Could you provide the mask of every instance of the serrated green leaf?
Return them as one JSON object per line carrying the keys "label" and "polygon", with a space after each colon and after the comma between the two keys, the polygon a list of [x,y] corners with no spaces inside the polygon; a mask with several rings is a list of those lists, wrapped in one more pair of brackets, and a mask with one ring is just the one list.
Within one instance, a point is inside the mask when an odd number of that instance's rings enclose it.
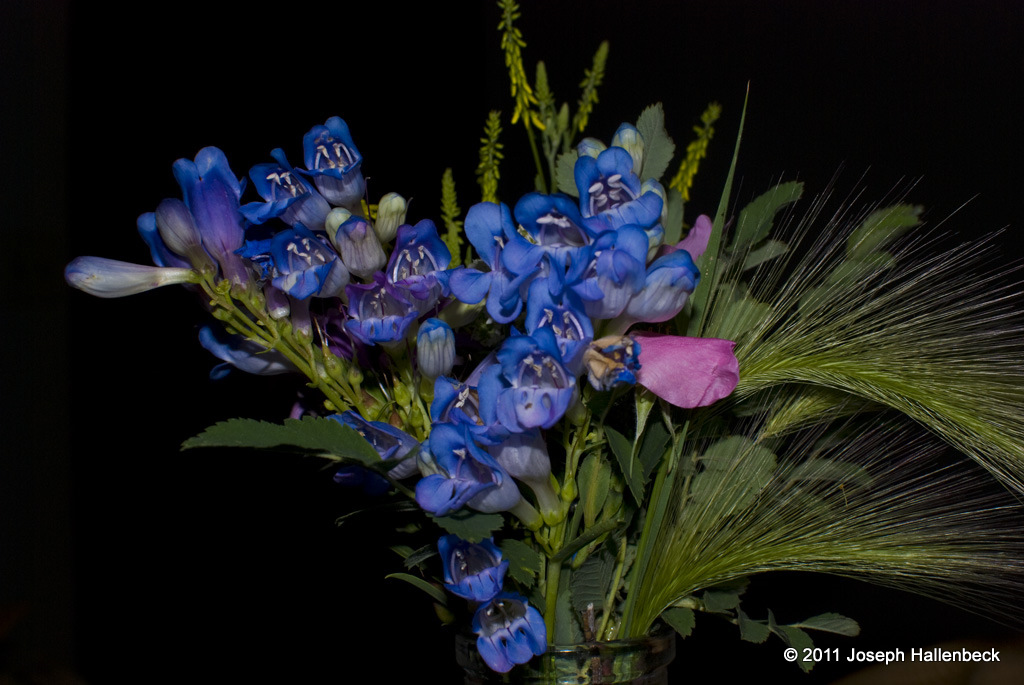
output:
{"label": "serrated green leaf", "polygon": [[786,182],[778,185],[755,199],[741,211],[731,246],[733,250],[755,246],[767,237],[773,225],[775,215],[785,206],[797,201],[802,196],[803,186],[802,182]]}
{"label": "serrated green leaf", "polygon": [[312,452],[325,457],[354,460],[369,466],[378,466],[383,463],[379,454],[357,431],[336,421],[320,417],[305,416],[301,419],[285,419],[284,425],[250,419],[233,419],[216,423],[182,444],[182,449],[201,447],[235,447],[268,449],[275,448],[288,448],[301,451]]}
{"label": "serrated green leaf", "polygon": [[646,108],[641,114],[637,122],[636,127],[644,141],[643,163],[639,177],[645,179],[651,178],[660,180],[675,153],[675,144],[665,129],[664,118],[664,110],[661,103],[657,103]]}
{"label": "serrated green leaf", "polygon": [[[805,631],[789,626],[777,626],[776,634],[780,636],[787,645],[796,649],[799,655],[805,654],[807,650],[813,649],[814,644],[812,639]],[[811,671],[815,664],[814,661],[798,658],[797,662],[800,667],[805,673]]]}
{"label": "serrated green leaf", "polygon": [[853,259],[866,257],[880,249],[919,224],[923,207],[916,205],[899,204],[877,210],[871,213],[850,236],[847,242],[847,256]]}
{"label": "serrated green leaf", "polygon": [[615,559],[605,551],[591,556],[577,569],[572,572],[570,587],[572,605],[577,615],[583,614],[586,610],[588,605],[592,604],[595,611],[601,610],[608,592],[614,570]]}
{"label": "serrated green leaf", "polygon": [[684,608],[669,608],[661,614],[661,618],[679,634],[683,638],[688,637],[692,632],[695,625],[695,613],[692,609]]}
{"label": "serrated green leaf", "polygon": [[494,513],[488,514],[462,509],[446,516],[432,517],[435,522],[447,532],[469,542],[477,543],[491,536],[494,532],[502,527],[504,521],[501,515]]}
{"label": "serrated green leaf", "polygon": [[643,467],[633,454],[633,444],[616,430],[606,426],[605,433],[610,447],[618,462],[625,481],[634,497],[634,501],[638,503],[643,502],[644,488],[646,481],[643,472]]}
{"label": "serrated green leaf", "polygon": [[[796,649],[799,655],[805,654],[805,650],[813,648],[813,641],[807,633],[799,629],[791,626],[779,625],[775,620],[773,613],[769,609],[767,625],[770,631],[778,636],[788,646]],[[804,661],[802,658],[798,658],[797,663],[804,672],[809,672],[814,666],[814,661]]]}
{"label": "serrated green leaf", "polygon": [[[574,614],[569,592],[559,592],[556,598],[555,615],[555,633],[553,642],[557,644],[576,644],[582,641],[582,633],[578,615]],[[559,587],[564,587],[566,582],[571,583],[571,578],[567,578],[568,570],[563,568],[559,582]]]}
{"label": "serrated green leaf", "polygon": [[699,502],[705,510],[705,520],[712,522],[717,518],[745,508],[754,502],[759,492],[766,486],[773,476],[777,462],[775,454],[764,446],[756,444],[744,436],[731,436],[711,444],[699,460],[705,469],[693,478],[691,491],[695,502]]}
{"label": "serrated green leaf", "polygon": [[667,188],[667,194],[666,205],[667,209],[666,216],[666,220],[664,224],[664,244],[673,245],[679,242],[682,238],[682,234],[684,215],[684,204],[683,197],[677,189],[673,188]]}
{"label": "serrated green leaf", "polygon": [[579,493],[579,500],[582,506],[585,525],[588,529],[594,524],[602,509],[609,493],[609,486],[611,475],[611,466],[601,453],[595,453],[588,456],[581,465],[578,471],[576,480]]}
{"label": "serrated green leaf", "polygon": [[509,539],[502,542],[500,546],[503,556],[509,561],[508,574],[525,588],[532,587],[538,574],[542,572],[544,559],[541,554],[525,543],[517,539]]}
{"label": "serrated green leaf", "polygon": [[571,150],[558,156],[556,164],[556,179],[558,190],[573,197],[578,197],[579,193],[576,187],[574,171],[575,165],[578,158],[578,152],[575,150]]}
{"label": "serrated green leaf", "polygon": [[405,573],[393,573],[384,577],[388,579],[396,579],[404,581],[423,591],[429,595],[437,602],[443,604],[447,603],[447,598],[443,590],[438,588],[421,578]]}
{"label": "serrated green leaf", "polygon": [[847,484],[857,488],[868,487],[871,483],[871,477],[867,470],[862,466],[850,463],[821,458],[809,460],[798,465],[787,475],[790,481],[830,482]]}
{"label": "serrated green leaf", "polygon": [[717,310],[722,313],[709,326],[709,335],[720,338],[736,341],[745,333],[761,322],[767,320],[771,315],[771,308],[768,304],[755,300],[745,288],[736,293],[736,297],[727,308]]}
{"label": "serrated green leaf", "polygon": [[766,622],[750,619],[741,609],[737,608],[737,620],[740,632],[741,639],[750,642],[758,644],[765,642],[771,633],[771,632]]}
{"label": "serrated green leaf", "polygon": [[830,273],[826,282],[831,285],[836,285],[840,284],[854,286],[870,277],[893,267],[896,261],[894,256],[886,252],[882,252],[861,257],[851,258],[843,262]]}
{"label": "serrated green leaf", "polygon": [[858,623],[854,620],[837,613],[831,612],[812,617],[790,625],[794,628],[814,630],[833,633],[850,637],[856,636],[860,634],[860,628]]}
{"label": "serrated green leaf", "polygon": [[752,269],[766,262],[776,258],[784,254],[788,251],[788,245],[784,242],[777,240],[769,239],[760,246],[748,252],[744,259],[742,268],[744,271]]}
{"label": "serrated green leaf", "polygon": [[704,610],[710,613],[722,613],[729,612],[739,607],[742,590],[713,588],[705,591],[701,598],[704,606]]}

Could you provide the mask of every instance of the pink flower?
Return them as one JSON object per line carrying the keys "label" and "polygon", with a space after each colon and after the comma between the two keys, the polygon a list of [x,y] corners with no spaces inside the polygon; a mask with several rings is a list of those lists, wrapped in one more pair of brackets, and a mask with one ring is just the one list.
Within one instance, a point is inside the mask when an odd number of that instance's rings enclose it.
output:
{"label": "pink flower", "polygon": [[657,258],[679,250],[686,250],[689,254],[696,263],[706,250],[712,231],[712,220],[706,215],[700,215],[684,239],[674,245],[663,245],[658,249]]}
{"label": "pink flower", "polygon": [[738,361],[732,352],[735,342],[721,339],[685,337],[641,331],[634,331],[629,334],[640,346],[639,358],[641,367],[637,375],[637,382],[658,396],[675,405],[684,408],[707,406],[729,395],[737,385],[739,378]]}

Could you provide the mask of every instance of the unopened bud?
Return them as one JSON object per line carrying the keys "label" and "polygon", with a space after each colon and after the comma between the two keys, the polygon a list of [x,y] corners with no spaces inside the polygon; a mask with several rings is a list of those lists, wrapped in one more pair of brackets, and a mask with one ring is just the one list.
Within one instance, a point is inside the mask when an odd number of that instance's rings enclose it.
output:
{"label": "unopened bud", "polygon": [[407,206],[407,202],[401,195],[392,192],[383,196],[378,203],[377,216],[374,226],[374,230],[381,243],[388,243],[395,238],[399,226],[405,223]]}

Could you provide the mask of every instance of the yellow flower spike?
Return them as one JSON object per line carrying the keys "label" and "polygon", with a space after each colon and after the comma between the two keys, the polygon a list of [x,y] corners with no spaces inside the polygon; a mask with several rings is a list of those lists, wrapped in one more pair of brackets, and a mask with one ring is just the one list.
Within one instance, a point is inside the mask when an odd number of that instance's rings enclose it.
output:
{"label": "yellow flower spike", "polygon": [[503,12],[502,20],[498,27],[502,32],[501,46],[505,53],[505,64],[509,71],[511,92],[515,102],[511,123],[516,124],[522,116],[525,126],[529,129],[531,124],[539,130],[544,130],[545,126],[531,106],[539,104],[527,78],[522,56],[522,49],[526,44],[519,30],[513,24],[520,16],[518,4],[513,0],[499,0],[498,4]]}
{"label": "yellow flower spike", "polygon": [[609,46],[608,41],[603,41],[599,46],[590,69],[585,70],[583,79],[580,84],[582,91],[573,123],[573,129],[580,133],[584,131],[589,121],[589,117],[598,101],[597,90],[603,81]]}
{"label": "yellow flower spike", "polygon": [[721,115],[721,104],[712,101],[701,116],[701,126],[695,126],[693,130],[698,136],[687,146],[686,157],[681,163],[678,171],[669,183],[669,187],[677,190],[685,202],[689,201],[689,191],[693,184],[693,180],[697,172],[700,160],[706,156],[709,144],[714,134],[713,125]]}
{"label": "yellow flower spike", "polygon": [[481,139],[480,160],[476,172],[481,189],[481,201],[486,202],[497,202],[497,190],[499,175],[499,165],[504,156],[501,151],[504,145],[498,141],[502,130],[500,122],[500,111],[492,110],[489,114],[484,129],[484,135]]}
{"label": "yellow flower spike", "polygon": [[461,210],[458,205],[454,179],[451,168],[446,168],[442,177],[442,194],[440,215],[445,228],[443,239],[451,254],[450,269],[462,265],[462,241],[463,223],[459,218]]}

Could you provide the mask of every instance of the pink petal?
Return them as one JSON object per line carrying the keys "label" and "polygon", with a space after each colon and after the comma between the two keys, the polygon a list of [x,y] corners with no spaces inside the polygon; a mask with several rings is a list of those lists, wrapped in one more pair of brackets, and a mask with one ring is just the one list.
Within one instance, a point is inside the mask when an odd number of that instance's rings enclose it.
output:
{"label": "pink petal", "polygon": [[697,219],[687,235],[684,239],[675,245],[675,249],[684,249],[689,253],[692,259],[696,262],[705,251],[709,241],[712,230],[712,220],[706,215],[700,215]]}
{"label": "pink petal", "polygon": [[635,330],[629,335],[640,344],[639,358],[641,365],[636,381],[658,396],[679,407],[688,408],[707,406],[729,395],[737,385],[739,378],[738,361],[732,352],[735,342],[716,338],[699,338],[675,336]]}

